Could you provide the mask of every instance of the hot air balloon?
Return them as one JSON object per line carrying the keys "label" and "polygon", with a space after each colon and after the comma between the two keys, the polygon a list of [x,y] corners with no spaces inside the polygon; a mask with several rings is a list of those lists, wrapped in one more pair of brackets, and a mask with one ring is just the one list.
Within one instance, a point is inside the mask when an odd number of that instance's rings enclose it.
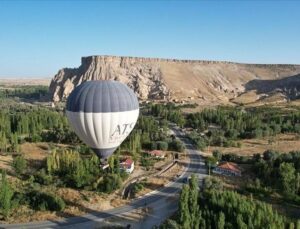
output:
{"label": "hot air balloon", "polygon": [[133,129],[139,116],[139,104],[135,93],[126,85],[116,81],[104,80],[100,81],[87,81],[76,87],[68,97],[66,108],[66,114],[71,126],[80,139],[90,147],[91,147],[103,163],[117,148],[125,139]]}

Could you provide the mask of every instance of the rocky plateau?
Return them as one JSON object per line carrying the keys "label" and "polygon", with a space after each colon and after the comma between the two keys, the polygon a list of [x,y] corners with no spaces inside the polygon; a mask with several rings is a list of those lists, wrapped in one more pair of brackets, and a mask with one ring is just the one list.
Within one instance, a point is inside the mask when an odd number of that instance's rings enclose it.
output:
{"label": "rocky plateau", "polygon": [[180,103],[195,103],[207,105],[220,104],[246,104],[264,100],[274,102],[271,98],[275,98],[275,102],[284,102],[297,99],[300,95],[300,65],[262,64],[247,64],[216,61],[186,60],[151,58],[106,56],[91,56],[82,58],[81,65],[77,68],[64,68],[58,71],[52,80],[49,88],[51,100],[55,102],[65,101],[68,96],[75,87],[85,81],[92,80],[117,80],[126,84],[135,91],[141,101],[154,100],[174,101]]}

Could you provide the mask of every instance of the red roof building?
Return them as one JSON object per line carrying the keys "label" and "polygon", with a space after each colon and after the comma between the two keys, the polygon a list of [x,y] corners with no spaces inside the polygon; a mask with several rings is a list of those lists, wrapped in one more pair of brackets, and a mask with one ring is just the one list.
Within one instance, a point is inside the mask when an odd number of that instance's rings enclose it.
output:
{"label": "red roof building", "polygon": [[239,168],[237,164],[230,162],[221,162],[217,167],[213,169],[213,173],[218,174],[230,176],[241,176],[241,169]]}
{"label": "red roof building", "polygon": [[161,159],[165,157],[165,153],[162,151],[158,150],[154,150],[148,153],[148,154],[152,156],[152,157],[159,158]]}
{"label": "red roof building", "polygon": [[127,159],[121,162],[120,164],[120,168],[127,172],[128,173],[132,173],[132,172],[134,169],[134,161],[132,159],[128,158]]}

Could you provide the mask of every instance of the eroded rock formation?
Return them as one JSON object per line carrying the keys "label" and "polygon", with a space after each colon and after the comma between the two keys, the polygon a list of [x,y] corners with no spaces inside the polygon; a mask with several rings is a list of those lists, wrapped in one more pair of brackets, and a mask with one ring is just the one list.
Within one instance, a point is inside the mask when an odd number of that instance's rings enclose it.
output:
{"label": "eroded rock formation", "polygon": [[83,57],[81,66],[73,69],[67,68],[61,69],[54,77],[50,85],[50,93],[53,101],[58,102],[66,99],[74,87],[85,81],[92,80],[118,80],[126,84],[133,89],[141,100],[153,99],[172,100],[182,101],[185,100],[195,100],[205,103],[225,103],[233,99],[246,91],[250,88],[255,91],[255,84],[259,91],[266,92],[263,88],[268,87],[268,80],[275,91],[273,81],[279,81],[283,85],[284,78],[294,76],[300,73],[300,65],[271,65],[241,64],[229,62],[207,61],[148,58],[128,57],[104,56],[91,56],[89,57]]}

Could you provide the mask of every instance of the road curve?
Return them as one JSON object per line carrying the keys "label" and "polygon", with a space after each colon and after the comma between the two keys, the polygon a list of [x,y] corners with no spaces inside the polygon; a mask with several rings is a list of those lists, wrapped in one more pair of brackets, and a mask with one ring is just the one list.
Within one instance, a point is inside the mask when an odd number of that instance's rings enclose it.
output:
{"label": "road curve", "polygon": [[[191,143],[185,138],[181,137],[182,133],[179,129],[173,129],[176,136],[185,144],[188,157],[190,158],[189,162],[186,166],[185,170],[176,181],[168,183],[162,188],[147,194],[144,196],[132,201],[130,204],[115,208],[104,212],[94,211],[82,216],[66,218],[62,219],[62,220],[34,222],[21,224],[4,224],[0,225],[0,228],[26,228],[30,229],[37,228],[97,228],[101,227],[101,221],[115,216],[122,217],[123,215],[136,209],[141,209],[146,207],[151,209],[151,213],[149,213],[143,218],[139,222],[143,229],[151,228],[155,225],[158,225],[177,210],[178,206],[178,195],[184,182],[189,177],[194,173],[197,174],[200,181],[206,176],[207,170],[205,167],[204,162],[200,155],[199,151],[195,150]],[[136,226],[138,229],[140,226]]]}

